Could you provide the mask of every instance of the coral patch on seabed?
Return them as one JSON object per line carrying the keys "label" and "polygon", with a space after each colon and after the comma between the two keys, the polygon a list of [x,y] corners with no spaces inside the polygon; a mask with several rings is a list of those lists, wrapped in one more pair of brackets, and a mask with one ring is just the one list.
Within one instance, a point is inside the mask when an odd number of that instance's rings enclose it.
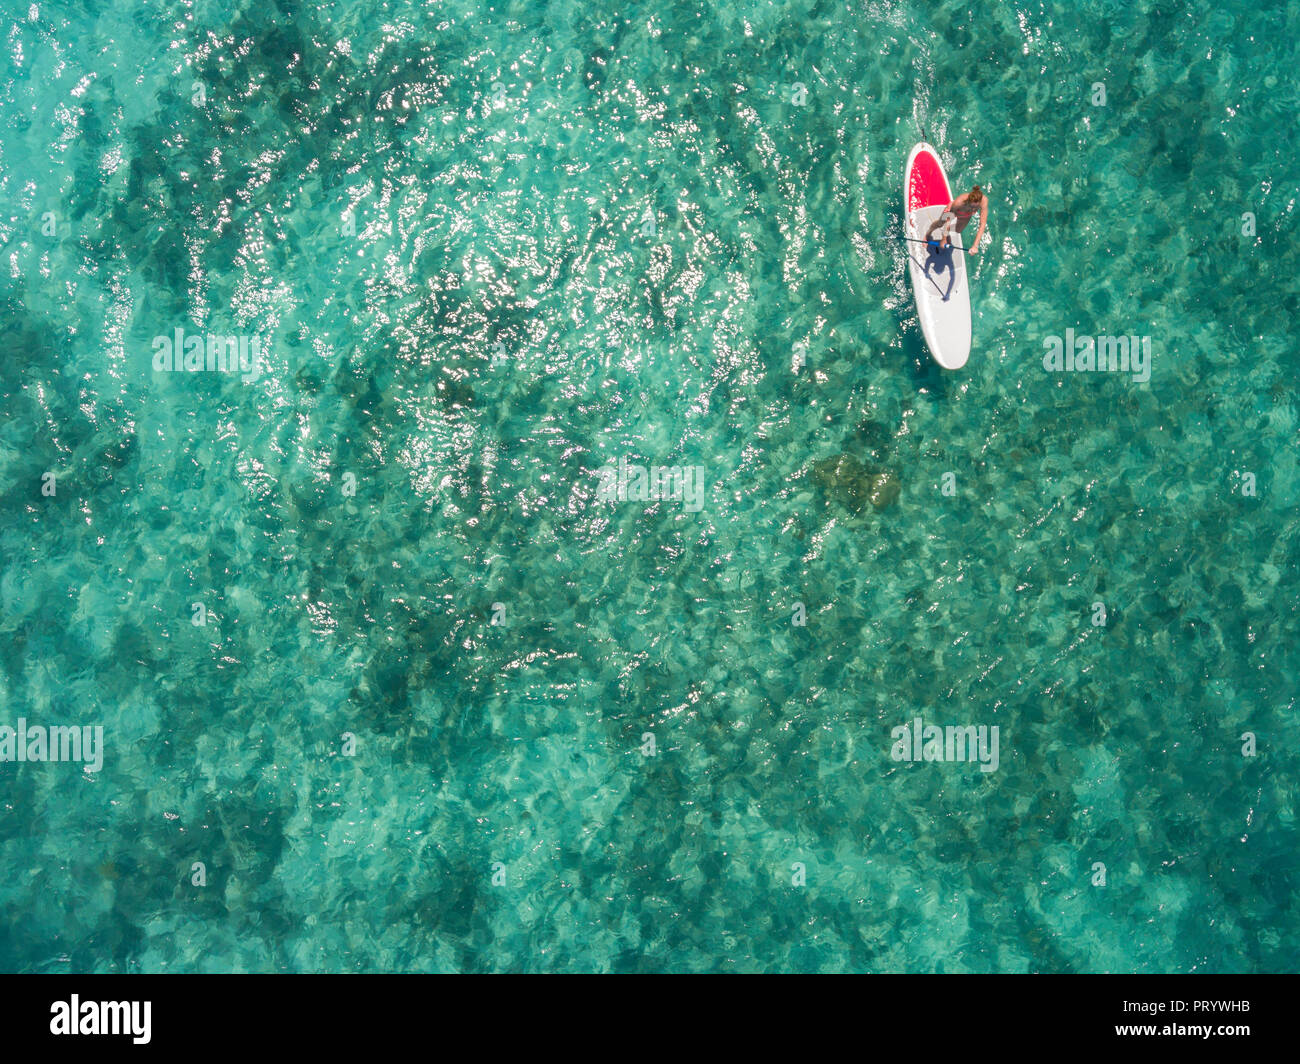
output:
{"label": "coral patch on seabed", "polygon": [[884,510],[897,502],[901,491],[899,480],[893,472],[865,464],[852,455],[847,453],[815,462],[812,467],[813,477],[829,497],[856,516],[867,512],[868,506],[877,511]]}

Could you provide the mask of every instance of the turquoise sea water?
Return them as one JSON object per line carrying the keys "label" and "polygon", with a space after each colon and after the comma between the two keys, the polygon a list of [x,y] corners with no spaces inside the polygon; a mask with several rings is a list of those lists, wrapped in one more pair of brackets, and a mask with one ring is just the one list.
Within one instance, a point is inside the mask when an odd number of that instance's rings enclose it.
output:
{"label": "turquoise sea water", "polygon": [[[1300,6],[1239,3],[1002,5],[851,3],[102,2],[7,4],[0,19],[0,405],[0,725],[102,725],[104,765],[0,762],[0,969],[23,971],[1264,971],[1300,969],[1300,768],[1296,276]],[[974,349],[963,371],[938,371],[922,344],[899,243],[902,170],[920,128],[938,145],[955,187],[981,181],[991,198],[989,237],[972,270]],[[1044,339],[1067,331],[1151,337],[1151,379],[1043,370]],[[893,760],[891,730],[914,720],[1000,728],[1000,766]],[[155,372],[153,339],[180,330],[255,339],[266,355],[257,375]],[[700,468],[703,504],[598,500],[599,471],[618,462]]]}

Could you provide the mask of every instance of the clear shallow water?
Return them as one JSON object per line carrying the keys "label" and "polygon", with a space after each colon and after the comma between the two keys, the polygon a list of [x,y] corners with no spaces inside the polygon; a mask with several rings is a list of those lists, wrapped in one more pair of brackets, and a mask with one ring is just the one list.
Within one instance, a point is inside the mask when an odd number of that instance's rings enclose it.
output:
{"label": "clear shallow water", "polygon": [[[1294,971],[1298,952],[1296,370],[1297,9],[1196,3],[1170,13],[1122,3],[1005,8],[973,23],[962,5],[575,5],[114,3],[6,9],[0,76],[0,326],[8,356],[0,364],[0,724],[102,724],[105,766],[0,763],[0,968],[27,971],[493,970]],[[992,198],[991,238],[973,273],[974,351],[964,371],[941,374],[922,348],[897,243],[902,166],[921,125],[939,145],[955,186],[982,181]],[[1043,371],[1043,338],[1066,331],[1152,337],[1151,382]],[[151,341],[176,329],[257,337],[268,353],[260,377],[154,373]],[[890,730],[914,718],[1001,728],[1000,768],[893,762]],[[704,468],[706,504],[596,502],[597,470],[616,460]]]}

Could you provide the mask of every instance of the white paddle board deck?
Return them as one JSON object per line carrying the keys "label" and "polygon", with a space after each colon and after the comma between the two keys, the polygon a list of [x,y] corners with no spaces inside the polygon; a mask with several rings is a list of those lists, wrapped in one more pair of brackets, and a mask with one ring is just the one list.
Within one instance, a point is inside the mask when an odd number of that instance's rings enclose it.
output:
{"label": "white paddle board deck", "polygon": [[972,335],[971,313],[966,258],[960,233],[952,236],[953,250],[937,254],[922,242],[930,225],[952,200],[951,190],[936,150],[924,141],[912,148],[906,167],[904,187],[904,245],[909,257],[909,270],[922,332],[931,355],[940,366],[947,369],[959,369],[968,361]]}

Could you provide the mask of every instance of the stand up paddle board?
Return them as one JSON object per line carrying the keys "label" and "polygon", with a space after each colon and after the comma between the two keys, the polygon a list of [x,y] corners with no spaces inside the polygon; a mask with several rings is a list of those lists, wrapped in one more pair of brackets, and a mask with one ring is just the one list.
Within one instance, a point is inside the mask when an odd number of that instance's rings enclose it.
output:
{"label": "stand up paddle board", "polygon": [[960,369],[969,357],[972,333],[970,304],[965,252],[961,234],[953,232],[952,241],[953,249],[936,254],[923,242],[929,226],[952,200],[951,190],[936,150],[928,143],[920,142],[912,150],[907,163],[904,186],[904,245],[909,256],[909,270],[922,331],[930,353],[940,366],[947,369]]}

